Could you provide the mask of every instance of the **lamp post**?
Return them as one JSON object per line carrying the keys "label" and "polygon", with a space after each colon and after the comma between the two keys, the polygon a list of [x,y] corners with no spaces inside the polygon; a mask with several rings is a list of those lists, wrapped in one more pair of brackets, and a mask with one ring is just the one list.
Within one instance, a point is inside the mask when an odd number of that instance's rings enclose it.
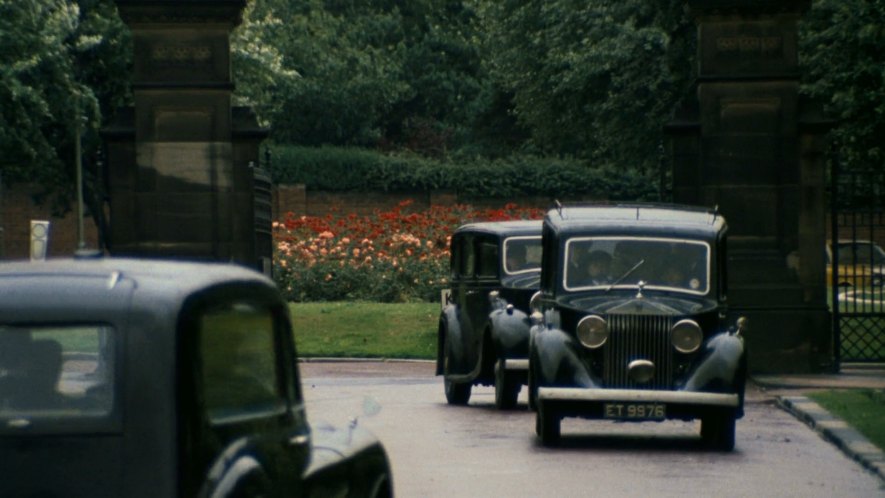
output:
{"label": "lamp post", "polygon": [[83,117],[77,114],[75,128],[75,154],[76,176],[77,206],[78,232],[78,250],[85,248],[84,227],[83,217],[84,213],[83,186],[83,178],[81,152],[81,128]]}

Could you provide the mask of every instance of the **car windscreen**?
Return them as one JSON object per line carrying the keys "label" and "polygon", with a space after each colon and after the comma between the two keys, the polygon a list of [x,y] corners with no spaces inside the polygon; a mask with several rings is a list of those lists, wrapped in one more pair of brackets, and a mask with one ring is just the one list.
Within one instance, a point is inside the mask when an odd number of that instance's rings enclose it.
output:
{"label": "car windscreen", "polygon": [[704,295],[709,291],[710,271],[710,246],[705,242],[686,239],[600,236],[602,237],[573,237],[566,242],[563,272],[563,287],[569,291],[616,288],[636,288],[642,281],[644,288]]}
{"label": "car windscreen", "polygon": [[516,236],[505,239],[504,244],[504,266],[506,274],[519,274],[540,271],[542,251],[541,236]]}
{"label": "car windscreen", "polygon": [[10,424],[28,425],[31,419],[52,419],[60,423],[69,420],[107,416],[112,411],[114,387],[114,329],[105,325],[0,325],[0,417]]}

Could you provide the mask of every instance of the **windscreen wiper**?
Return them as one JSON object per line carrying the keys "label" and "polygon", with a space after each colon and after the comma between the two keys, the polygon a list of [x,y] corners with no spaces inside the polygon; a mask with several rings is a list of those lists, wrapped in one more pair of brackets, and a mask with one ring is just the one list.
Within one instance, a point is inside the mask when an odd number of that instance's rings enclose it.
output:
{"label": "windscreen wiper", "polygon": [[638,262],[631,268],[625,272],[625,273],[606,288],[604,292],[610,291],[614,286],[618,284],[626,278],[646,261],[643,259]]}

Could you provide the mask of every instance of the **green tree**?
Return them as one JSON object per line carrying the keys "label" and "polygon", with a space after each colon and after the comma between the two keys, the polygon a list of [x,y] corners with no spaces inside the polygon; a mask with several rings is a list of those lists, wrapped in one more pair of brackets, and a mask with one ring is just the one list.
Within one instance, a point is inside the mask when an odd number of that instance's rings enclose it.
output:
{"label": "green tree", "polygon": [[404,47],[402,59],[402,77],[409,90],[395,105],[387,120],[385,139],[392,144],[427,155],[444,156],[452,147],[459,148],[472,141],[472,135],[479,115],[488,105],[487,93],[490,81],[482,71],[480,47],[475,43],[475,11],[460,0],[411,2],[401,7],[404,36]]}
{"label": "green tree", "polygon": [[[399,12],[395,7],[376,7],[375,2],[357,2],[310,0],[295,3],[284,0],[257,0],[241,28],[248,29],[257,21],[266,23],[262,38],[271,42],[280,56],[280,68],[286,74],[299,76],[274,79],[272,87],[255,85],[243,87],[240,91],[256,101],[261,92],[266,92],[257,110],[263,118],[273,123],[273,138],[280,141],[309,145],[331,144],[373,146],[381,135],[381,121],[407,89],[400,77],[402,41],[402,27]],[[243,76],[243,70],[237,69],[238,78]]]}
{"label": "green tree", "polygon": [[471,127],[488,104],[487,78],[482,73],[480,48],[474,41],[474,12],[461,0],[365,1],[317,0],[295,3],[282,0],[254,0],[234,38],[234,71],[239,95],[256,108],[264,119],[273,123],[273,137],[279,141],[308,145],[335,144],[414,150],[431,156],[446,152],[450,146],[470,141]]}
{"label": "green tree", "polygon": [[882,143],[885,136],[885,36],[885,0],[815,0],[800,26],[800,60],[804,70],[802,92],[824,103],[827,111],[839,121],[833,133],[841,145],[842,157],[847,167],[871,167],[882,168],[885,155]]}
{"label": "green tree", "polygon": [[75,2],[60,0],[0,0],[0,147],[0,171],[6,184],[25,182],[38,186],[37,201],[50,201],[55,211],[60,214],[69,209],[75,194],[75,129],[79,126],[82,138],[84,163],[87,175],[86,198],[101,228],[102,198],[94,157],[99,144],[98,132],[103,118],[127,99],[129,60],[128,33],[119,18],[112,0],[82,0]]}
{"label": "green tree", "polygon": [[497,83],[513,94],[513,111],[521,122],[530,129],[534,146],[547,153],[575,155],[597,164],[615,164],[646,169],[656,166],[662,129],[677,102],[686,96],[693,79],[690,70],[694,55],[693,24],[685,15],[680,1],[650,2],[635,0],[601,0],[590,2],[571,0],[505,0],[498,2],[476,2],[485,28],[486,62]]}

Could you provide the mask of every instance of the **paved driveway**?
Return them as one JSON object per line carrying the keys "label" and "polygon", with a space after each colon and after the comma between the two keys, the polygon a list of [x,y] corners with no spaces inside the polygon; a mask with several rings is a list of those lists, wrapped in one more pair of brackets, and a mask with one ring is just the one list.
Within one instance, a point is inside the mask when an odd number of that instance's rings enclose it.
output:
{"label": "paved driveway", "polygon": [[[675,497],[697,496],[852,497],[885,496],[878,478],[842,454],[839,450],[775,405],[772,395],[751,387],[748,392],[745,418],[738,421],[736,450],[731,453],[710,452],[701,447],[697,423],[674,422],[634,424],[564,419],[562,448],[550,449],[539,446],[534,436],[534,414],[524,409],[510,412],[495,411],[492,387],[475,387],[470,406],[456,407],[445,404],[441,378],[434,376],[432,363],[360,362],[354,363],[302,363],[300,367],[311,422],[326,421],[339,425],[347,423],[353,416],[382,439],[390,454],[397,497],[459,497],[610,496]],[[519,401],[525,406],[525,389]]]}

